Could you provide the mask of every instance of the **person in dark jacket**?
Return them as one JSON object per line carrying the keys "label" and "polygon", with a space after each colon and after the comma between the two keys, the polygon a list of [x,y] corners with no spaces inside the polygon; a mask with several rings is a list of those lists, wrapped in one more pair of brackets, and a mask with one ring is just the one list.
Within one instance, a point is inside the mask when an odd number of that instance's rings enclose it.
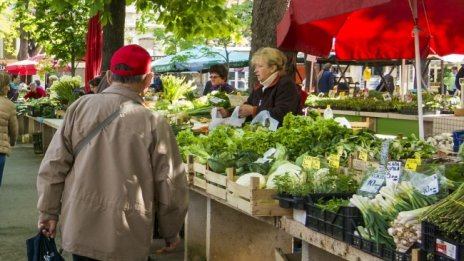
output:
{"label": "person in dark jacket", "polygon": [[[251,62],[255,68],[254,71],[259,82],[252,92],[248,99],[240,108],[239,113],[240,117],[254,117],[260,112],[264,110],[269,111],[271,117],[277,120],[281,127],[284,117],[287,113],[300,114],[301,110],[300,95],[300,91],[292,78],[284,74],[286,60],[286,56],[280,51],[274,48],[266,47],[258,50],[253,56]],[[228,112],[220,108],[220,111],[223,117],[227,116]]]}
{"label": "person in dark jacket", "polygon": [[464,78],[464,64],[461,64],[461,66],[456,75],[455,85],[456,89],[461,90],[461,87],[459,83],[459,79]]}
{"label": "person in dark jacket", "polygon": [[212,91],[220,91],[228,93],[234,92],[235,88],[229,84],[228,85],[227,79],[228,81],[228,69],[225,65],[221,64],[211,65],[209,73],[210,73],[210,86],[206,85],[202,95],[206,95]]}
{"label": "person in dark jacket", "polygon": [[334,76],[331,70],[332,65],[330,63],[326,63],[325,65],[324,63],[323,69],[319,74],[317,78],[318,80],[318,91],[323,93],[327,93],[334,88]]}

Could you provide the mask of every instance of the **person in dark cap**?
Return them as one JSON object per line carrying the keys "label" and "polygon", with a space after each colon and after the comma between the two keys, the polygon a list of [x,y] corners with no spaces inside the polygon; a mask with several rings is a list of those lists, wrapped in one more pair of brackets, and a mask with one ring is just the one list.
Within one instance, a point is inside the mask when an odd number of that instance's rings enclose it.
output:
{"label": "person in dark cap", "polygon": [[55,237],[59,220],[63,249],[73,254],[73,261],[92,260],[120,260],[145,261],[149,258],[155,212],[159,215],[160,232],[166,243],[161,252],[171,251],[181,242],[178,236],[186,215],[188,203],[188,186],[184,168],[175,138],[170,126],[163,116],[144,107],[142,96],[148,88],[154,75],[150,70],[151,57],[147,51],[138,45],[127,45],[116,51],[112,57],[107,77],[110,86],[98,95],[83,95],[68,108],[62,125],[55,134],[45,155],[39,170],[37,181],[39,218],[38,227],[45,236]]}

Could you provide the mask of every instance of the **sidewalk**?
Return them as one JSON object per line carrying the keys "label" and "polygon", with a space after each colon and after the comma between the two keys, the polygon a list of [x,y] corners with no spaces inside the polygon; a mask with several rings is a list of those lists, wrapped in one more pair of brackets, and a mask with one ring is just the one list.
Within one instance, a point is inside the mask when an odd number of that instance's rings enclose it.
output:
{"label": "sidewalk", "polygon": [[[37,214],[36,206],[37,200],[36,185],[36,176],[43,156],[34,154],[32,144],[19,144],[13,148],[11,157],[7,158],[2,184],[0,188],[0,261],[21,260],[27,260],[26,253],[25,241],[36,234]],[[179,261],[184,259],[184,253],[183,248],[179,248],[178,250],[172,253],[160,256],[153,255],[151,260],[162,261]],[[165,240],[153,240],[152,247],[153,251],[162,247]],[[64,253],[65,260],[73,260],[69,253]],[[58,239],[58,248],[60,247]]]}

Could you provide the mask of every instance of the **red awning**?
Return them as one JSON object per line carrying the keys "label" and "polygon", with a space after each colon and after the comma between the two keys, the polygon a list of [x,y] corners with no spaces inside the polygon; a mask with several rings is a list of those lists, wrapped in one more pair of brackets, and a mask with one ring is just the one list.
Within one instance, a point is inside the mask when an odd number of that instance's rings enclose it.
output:
{"label": "red awning", "polygon": [[35,61],[27,60],[24,60],[9,64],[5,67],[5,71],[6,71],[11,74],[18,75],[33,75],[37,73],[37,62]]}
{"label": "red awning", "polygon": [[96,15],[89,19],[87,36],[86,41],[85,71],[85,88],[86,92],[90,91],[90,86],[89,88],[88,82],[96,76],[100,74],[101,67],[102,51],[102,30],[99,13]]}
{"label": "red awning", "polygon": [[[415,23],[411,9],[414,0],[373,0],[369,1],[355,0],[348,1],[340,0],[327,1],[317,0],[293,0],[277,28],[277,45],[280,49],[299,51],[318,56],[328,56],[335,38],[335,56],[340,60],[409,59],[414,58],[414,38],[412,33]],[[419,47],[422,58],[433,53],[441,56],[453,53],[464,54],[464,32],[460,26],[464,21],[464,0],[417,0],[418,6],[418,24],[421,30]]]}

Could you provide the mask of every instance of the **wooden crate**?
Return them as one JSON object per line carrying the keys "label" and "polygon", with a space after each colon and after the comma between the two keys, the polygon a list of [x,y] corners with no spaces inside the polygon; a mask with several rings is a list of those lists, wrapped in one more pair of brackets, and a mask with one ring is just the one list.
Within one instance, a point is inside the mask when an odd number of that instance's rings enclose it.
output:
{"label": "wooden crate", "polygon": [[378,162],[370,161],[365,161],[357,159],[353,159],[352,162],[352,168],[356,170],[363,171],[365,171],[367,168],[372,167],[376,168],[379,167],[379,163]]}
{"label": "wooden crate", "polygon": [[191,184],[195,187],[199,188],[206,191],[206,183],[205,176],[204,176],[206,172],[206,166],[207,165],[196,162],[193,162],[193,170],[191,176],[192,183]]}
{"label": "wooden crate", "polygon": [[259,178],[255,177],[251,177],[251,183],[249,187],[236,184],[233,170],[228,170],[227,195],[227,201],[230,205],[243,211],[253,216],[287,216],[292,215],[293,209],[286,209],[279,207],[278,201],[273,199],[272,195],[278,194],[276,189],[259,189]]}
{"label": "wooden crate", "polygon": [[208,169],[207,165],[195,162],[193,164],[193,186],[206,190],[206,193],[221,199],[226,200],[227,193],[226,192],[227,177],[225,175],[216,173]]}
{"label": "wooden crate", "polygon": [[226,188],[228,180],[227,181],[227,176],[220,174],[214,172],[207,169],[205,174],[206,182],[206,190],[207,194],[209,194],[224,200],[228,199],[227,198],[227,192]]}
{"label": "wooden crate", "polygon": [[193,168],[194,159],[193,155],[189,155],[187,158],[187,162],[184,162],[185,173],[186,173],[188,179],[188,183],[189,185],[193,185],[193,179],[194,175]]}
{"label": "wooden crate", "polygon": [[368,117],[366,117],[366,121],[358,122],[350,122],[351,128],[356,130],[357,129],[366,129],[371,128],[373,123],[371,119]]}

